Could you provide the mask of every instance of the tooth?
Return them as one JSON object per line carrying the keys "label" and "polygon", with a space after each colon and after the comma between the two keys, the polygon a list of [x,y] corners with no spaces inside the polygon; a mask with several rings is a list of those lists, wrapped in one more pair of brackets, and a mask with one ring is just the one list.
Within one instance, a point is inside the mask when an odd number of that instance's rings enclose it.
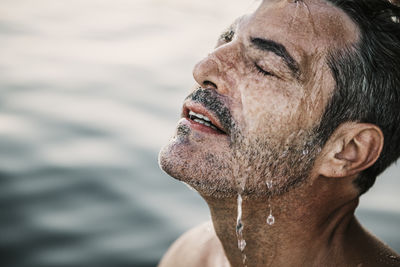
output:
{"label": "tooth", "polygon": [[204,120],[206,119],[204,118],[208,118],[207,117],[201,114],[199,114],[195,115]]}
{"label": "tooth", "polygon": [[197,119],[194,119],[194,121],[199,123],[204,124],[205,122],[201,120]]}
{"label": "tooth", "polygon": [[201,119],[208,121],[210,121],[210,119],[206,116],[198,113],[192,112],[194,111],[189,111],[189,115],[191,116],[195,116]]}
{"label": "tooth", "polygon": [[197,122],[205,125],[212,128],[212,129],[217,130],[217,129],[213,124],[212,126],[211,121],[207,116],[197,113],[196,113],[190,110],[189,113],[189,117],[195,121]]}

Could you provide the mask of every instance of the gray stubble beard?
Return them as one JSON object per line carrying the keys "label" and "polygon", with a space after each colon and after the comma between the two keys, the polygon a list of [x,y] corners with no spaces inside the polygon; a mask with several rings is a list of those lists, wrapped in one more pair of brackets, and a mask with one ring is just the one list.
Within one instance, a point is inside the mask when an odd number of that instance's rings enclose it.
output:
{"label": "gray stubble beard", "polygon": [[[307,131],[301,130],[280,141],[275,138],[245,136],[237,127],[232,125],[230,152],[223,155],[216,154],[211,151],[202,155],[202,163],[193,165],[188,158],[183,164],[189,168],[179,173],[171,173],[166,170],[172,176],[196,189],[203,197],[214,198],[235,198],[238,193],[251,198],[279,196],[304,183],[310,175],[315,159],[321,148],[314,130]],[[178,129],[178,134],[189,135],[191,130],[192,129]],[[272,181],[274,187],[269,191],[266,185],[266,181]],[[177,136],[183,140],[183,136]]]}
{"label": "gray stubble beard", "polygon": [[[203,196],[218,198],[236,197],[238,193],[245,195],[257,197],[279,195],[283,194],[291,189],[304,183],[311,172],[315,159],[322,148],[315,128],[308,130],[300,130],[285,138],[271,137],[250,136],[238,127],[226,105],[220,101],[220,97],[215,91],[200,88],[187,97],[198,102],[214,112],[227,130],[230,137],[229,151],[225,153],[216,153],[212,150],[208,151],[202,151],[196,164],[193,163],[190,153],[186,153],[178,148],[174,149],[175,145],[188,146],[182,150],[190,148],[191,129],[185,125],[178,126],[174,144],[170,144],[160,152],[160,164],[164,170],[172,176],[196,189]],[[272,190],[267,190],[266,181],[272,181],[273,185]]]}
{"label": "gray stubble beard", "polygon": [[[251,197],[268,197],[281,195],[293,188],[302,185],[310,175],[312,169],[317,155],[321,150],[321,145],[314,130],[300,130],[281,141],[276,138],[253,138],[249,137],[245,138],[239,133],[236,138],[238,140],[233,144],[234,155],[232,160],[233,172],[232,178],[237,182],[237,193]],[[268,190],[266,182],[271,181],[273,185],[272,189]]]}

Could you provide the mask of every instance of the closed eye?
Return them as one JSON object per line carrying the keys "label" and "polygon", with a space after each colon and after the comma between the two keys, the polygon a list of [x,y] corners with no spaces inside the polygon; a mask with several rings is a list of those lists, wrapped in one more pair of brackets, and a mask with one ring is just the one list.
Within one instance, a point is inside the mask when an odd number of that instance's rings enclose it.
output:
{"label": "closed eye", "polygon": [[275,76],[274,74],[265,70],[256,63],[255,62],[255,67],[258,72],[266,76]]}

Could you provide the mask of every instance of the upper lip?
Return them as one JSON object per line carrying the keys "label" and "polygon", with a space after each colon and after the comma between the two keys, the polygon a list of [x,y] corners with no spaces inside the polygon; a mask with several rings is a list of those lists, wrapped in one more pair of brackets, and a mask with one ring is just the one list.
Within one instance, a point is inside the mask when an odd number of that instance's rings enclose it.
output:
{"label": "upper lip", "polygon": [[228,130],[223,127],[220,121],[214,113],[203,106],[202,104],[190,101],[184,104],[183,109],[182,116],[186,118],[189,118],[189,112],[192,111],[196,113],[200,114],[209,118],[212,124],[219,130],[225,134],[227,134]]}

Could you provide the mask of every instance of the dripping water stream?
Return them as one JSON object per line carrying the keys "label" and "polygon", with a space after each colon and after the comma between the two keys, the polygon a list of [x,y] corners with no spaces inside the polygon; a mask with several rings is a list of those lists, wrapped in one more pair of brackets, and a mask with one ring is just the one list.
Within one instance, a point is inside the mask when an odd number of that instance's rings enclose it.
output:
{"label": "dripping water stream", "polygon": [[243,237],[243,231],[244,225],[242,221],[242,197],[240,193],[239,192],[237,199],[237,217],[236,228],[236,232],[238,243],[238,247],[241,252],[242,256],[242,261],[244,266],[246,266],[246,260],[247,258],[245,252],[244,254],[244,250],[246,246],[246,242],[244,238]]}

